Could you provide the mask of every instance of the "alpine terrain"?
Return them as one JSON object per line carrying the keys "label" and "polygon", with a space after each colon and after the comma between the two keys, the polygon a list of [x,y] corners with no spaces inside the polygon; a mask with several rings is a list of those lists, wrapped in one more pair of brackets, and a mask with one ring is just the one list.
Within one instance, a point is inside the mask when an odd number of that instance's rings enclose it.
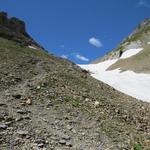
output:
{"label": "alpine terrain", "polygon": [[81,67],[85,69],[90,71],[92,76],[95,78],[104,82],[118,90],[126,94],[141,100],[145,101],[150,102],[150,92],[149,94],[150,86],[150,33],[150,20],[149,18],[145,20],[144,20],[132,33],[119,44],[119,46],[105,56],[99,59],[95,60],[92,64],[86,65],[81,65]]}
{"label": "alpine terrain", "polygon": [[[122,81],[125,82],[125,74],[134,75],[141,78],[141,87],[145,76],[149,79],[149,46],[150,39],[148,39],[149,35],[149,20],[147,20],[138,27],[133,34],[123,41],[118,48],[102,59],[97,61],[93,64],[86,66],[94,73],[98,73],[93,75],[104,82],[93,78],[88,71],[82,69],[77,65],[65,59],[56,57],[49,53],[36,42],[31,37],[26,31],[24,22],[16,18],[11,18],[7,17],[7,13],[1,12],[0,15],[0,150],[150,150],[150,103],[141,101],[115,90],[116,86],[112,87],[104,83],[107,77],[108,83],[111,83],[111,75],[117,77],[113,80],[118,80],[122,74]],[[120,58],[117,56],[120,49],[124,52]],[[99,73],[105,74],[105,72],[110,72],[102,79]],[[102,69],[100,63],[105,63]],[[132,83],[129,79],[126,84]],[[149,86],[145,79],[145,85]],[[91,65],[96,67],[92,70]],[[145,92],[144,90],[139,92]]]}

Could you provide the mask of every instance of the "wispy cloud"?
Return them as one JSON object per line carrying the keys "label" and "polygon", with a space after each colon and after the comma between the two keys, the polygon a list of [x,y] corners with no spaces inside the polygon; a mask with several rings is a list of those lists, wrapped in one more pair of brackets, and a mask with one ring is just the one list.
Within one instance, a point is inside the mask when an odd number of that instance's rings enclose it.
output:
{"label": "wispy cloud", "polygon": [[102,48],[102,42],[98,39],[94,37],[93,37],[89,39],[89,43],[96,47],[100,48],[101,46]]}
{"label": "wispy cloud", "polygon": [[90,59],[84,56],[79,54],[80,53],[72,52],[74,53],[66,54],[62,54],[60,57],[65,59],[74,58],[81,61],[88,62],[89,60]]}
{"label": "wispy cloud", "polygon": [[89,59],[88,58],[83,56],[79,54],[76,54],[75,56],[78,60],[85,61],[89,61]]}
{"label": "wispy cloud", "polygon": [[61,48],[65,48],[65,46],[64,45],[60,45]]}
{"label": "wispy cloud", "polygon": [[63,54],[62,56],[61,54],[61,58],[68,59],[68,56]]}
{"label": "wispy cloud", "polygon": [[136,5],[137,8],[141,7],[150,8],[150,4],[144,0],[140,0]]}

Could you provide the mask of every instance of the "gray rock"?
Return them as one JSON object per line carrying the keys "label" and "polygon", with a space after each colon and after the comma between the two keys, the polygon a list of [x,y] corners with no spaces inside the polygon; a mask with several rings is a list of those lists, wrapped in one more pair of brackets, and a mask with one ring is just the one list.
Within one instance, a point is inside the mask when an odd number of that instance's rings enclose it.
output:
{"label": "gray rock", "polygon": [[7,125],[5,124],[0,124],[0,129],[6,129],[7,127]]}
{"label": "gray rock", "polygon": [[19,135],[24,136],[28,135],[28,131],[18,130],[17,133]]}
{"label": "gray rock", "polygon": [[67,129],[70,130],[72,130],[72,126],[68,125],[67,124]]}
{"label": "gray rock", "polygon": [[70,136],[66,135],[62,135],[62,139],[66,140],[70,140]]}
{"label": "gray rock", "polygon": [[14,120],[17,122],[23,120],[23,117],[18,117]]}
{"label": "gray rock", "polygon": [[9,122],[5,122],[5,125],[8,126],[12,124],[14,122],[10,121]]}
{"label": "gray rock", "polygon": [[66,144],[66,140],[61,139],[59,142],[61,144]]}
{"label": "gray rock", "polygon": [[44,145],[45,144],[41,143],[36,145],[40,148],[44,147]]}
{"label": "gray rock", "polygon": [[71,141],[67,141],[66,144],[66,146],[72,147],[73,145]]}
{"label": "gray rock", "polygon": [[19,109],[18,111],[17,109],[17,113],[21,114],[25,114],[29,112],[28,111]]}

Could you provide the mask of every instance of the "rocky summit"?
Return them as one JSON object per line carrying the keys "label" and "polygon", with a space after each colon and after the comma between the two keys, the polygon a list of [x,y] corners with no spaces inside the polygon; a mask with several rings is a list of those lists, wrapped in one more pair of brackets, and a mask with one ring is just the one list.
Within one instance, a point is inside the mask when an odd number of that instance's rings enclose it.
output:
{"label": "rocky summit", "polygon": [[0,150],[143,150],[150,150],[150,104],[145,102],[139,101],[131,97],[117,91],[113,88],[91,77],[89,72],[80,68],[79,66],[65,59],[59,58],[49,54],[25,32],[25,24],[21,21],[15,18],[9,18],[8,20],[6,13],[1,13],[0,18]]}
{"label": "rocky summit", "polygon": [[2,37],[6,39],[20,43],[23,45],[34,45],[42,48],[41,46],[32,39],[26,31],[26,29],[24,21],[17,19],[19,18],[13,17],[9,18],[6,12],[0,12],[0,37]]}

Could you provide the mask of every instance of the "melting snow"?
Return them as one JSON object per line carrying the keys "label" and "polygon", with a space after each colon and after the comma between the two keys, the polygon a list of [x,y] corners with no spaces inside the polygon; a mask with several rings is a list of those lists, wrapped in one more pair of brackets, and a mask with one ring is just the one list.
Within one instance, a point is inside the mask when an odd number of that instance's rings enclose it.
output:
{"label": "melting snow", "polygon": [[143,50],[143,48],[139,48],[137,49],[130,49],[126,51],[122,54],[121,59],[128,58],[132,56],[137,54],[138,53]]}
{"label": "melting snow", "polygon": [[[150,74],[145,74],[141,73],[139,74],[132,71],[126,71],[121,73],[119,69],[117,69],[110,71],[106,71],[107,68],[119,60],[120,59],[115,59],[111,60],[108,60],[97,64],[81,65],[79,66],[93,73],[90,74],[95,78],[104,82],[118,90],[126,94],[141,100],[145,101],[150,102]],[[136,54],[142,50],[143,49],[131,49],[127,51],[122,55],[121,59],[123,58],[127,58]]]}
{"label": "melting snow", "polygon": [[32,49],[38,49],[36,47],[29,45],[28,47]]}

